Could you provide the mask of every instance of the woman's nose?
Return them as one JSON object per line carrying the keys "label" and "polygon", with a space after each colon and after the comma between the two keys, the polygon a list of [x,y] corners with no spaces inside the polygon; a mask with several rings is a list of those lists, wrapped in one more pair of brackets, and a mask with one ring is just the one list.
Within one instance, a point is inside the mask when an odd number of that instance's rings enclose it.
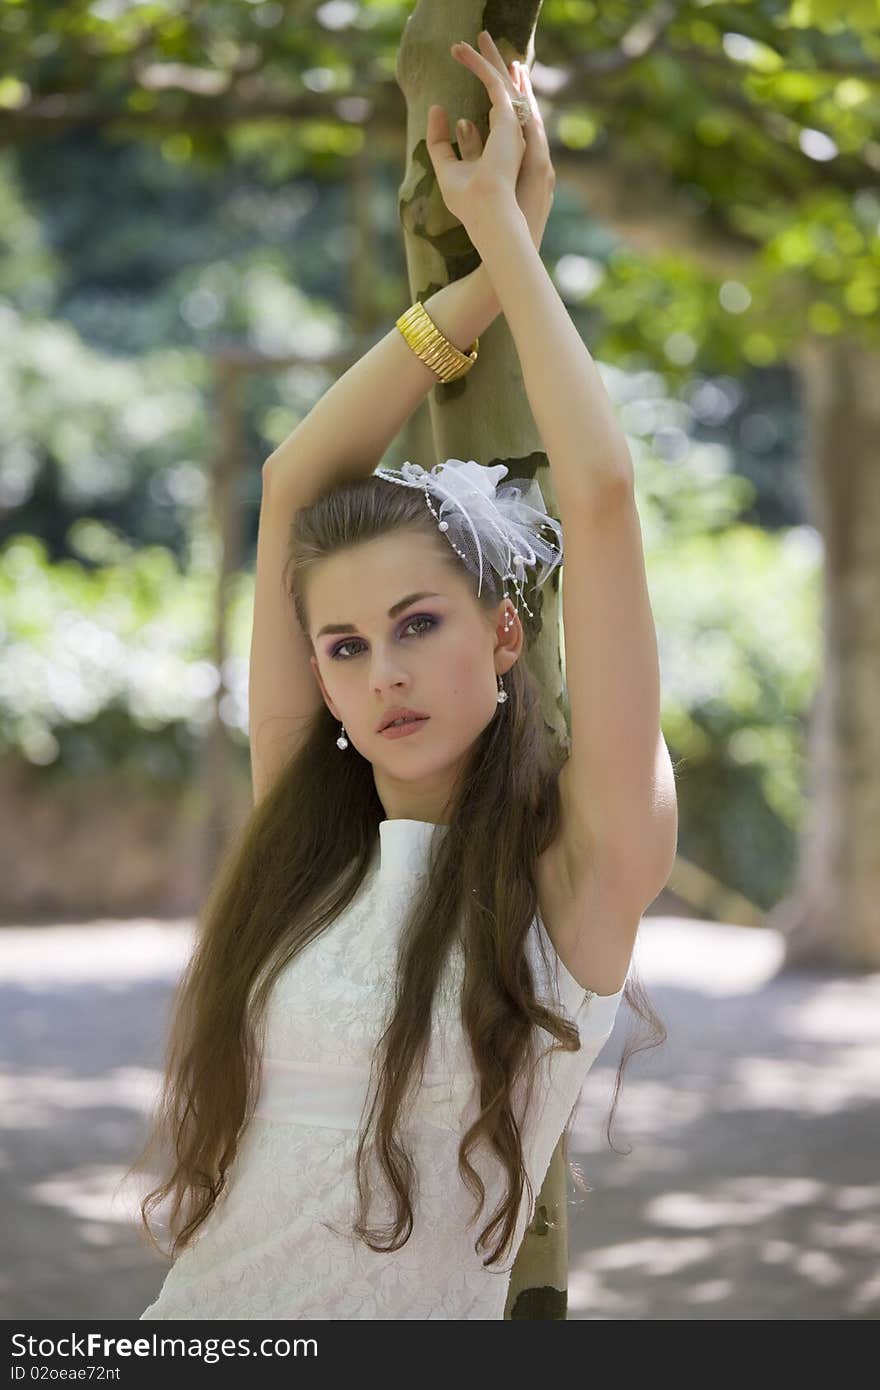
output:
{"label": "woman's nose", "polygon": [[378,691],[393,688],[404,688],[408,683],[408,676],[391,662],[383,663],[379,661],[374,668],[372,674],[373,687]]}

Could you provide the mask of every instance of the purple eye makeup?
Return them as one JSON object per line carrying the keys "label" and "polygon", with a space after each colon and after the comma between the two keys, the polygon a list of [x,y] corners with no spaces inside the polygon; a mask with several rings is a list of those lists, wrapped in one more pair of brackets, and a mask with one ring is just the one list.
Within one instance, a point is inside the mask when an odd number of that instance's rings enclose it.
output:
{"label": "purple eye makeup", "polygon": [[[418,614],[407,618],[400,628],[402,633],[415,624],[425,623],[428,625],[415,631],[412,635],[416,637],[421,637],[440,625],[440,619],[430,614]],[[350,660],[360,653],[347,654],[345,649],[357,644],[364,645],[360,638],[349,638],[336,644],[329,652],[330,659],[345,661]]]}

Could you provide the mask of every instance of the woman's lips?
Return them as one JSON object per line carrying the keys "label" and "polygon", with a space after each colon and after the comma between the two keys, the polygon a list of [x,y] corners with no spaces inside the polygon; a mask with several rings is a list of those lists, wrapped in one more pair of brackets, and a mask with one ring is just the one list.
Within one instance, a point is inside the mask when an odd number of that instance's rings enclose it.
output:
{"label": "woman's lips", "polygon": [[390,725],[380,732],[382,736],[391,739],[400,738],[413,734],[417,731],[428,721],[427,717],[400,725]]}

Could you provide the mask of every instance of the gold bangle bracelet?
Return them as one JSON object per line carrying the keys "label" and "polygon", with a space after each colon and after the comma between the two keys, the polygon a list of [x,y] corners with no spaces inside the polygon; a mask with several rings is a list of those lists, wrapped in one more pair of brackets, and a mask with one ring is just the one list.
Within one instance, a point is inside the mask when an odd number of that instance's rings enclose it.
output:
{"label": "gold bangle bracelet", "polygon": [[468,353],[462,353],[444,336],[433,322],[421,302],[417,301],[396,320],[396,326],[412,350],[438,377],[442,382],[447,383],[465,374],[474,365],[478,355],[479,338],[475,339]]}

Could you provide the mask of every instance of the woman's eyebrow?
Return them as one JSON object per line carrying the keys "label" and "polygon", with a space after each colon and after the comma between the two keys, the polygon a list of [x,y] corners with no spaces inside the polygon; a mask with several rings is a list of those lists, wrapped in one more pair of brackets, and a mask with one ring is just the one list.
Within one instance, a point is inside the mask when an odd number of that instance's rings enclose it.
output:
{"label": "woman's eyebrow", "polygon": [[[431,591],[421,591],[406,596],[394,604],[388,611],[388,617],[393,618],[401,611],[411,604],[428,597],[442,597],[442,594]],[[324,625],[317,634],[317,638],[329,634],[338,634],[356,631],[355,625],[348,623]]]}

